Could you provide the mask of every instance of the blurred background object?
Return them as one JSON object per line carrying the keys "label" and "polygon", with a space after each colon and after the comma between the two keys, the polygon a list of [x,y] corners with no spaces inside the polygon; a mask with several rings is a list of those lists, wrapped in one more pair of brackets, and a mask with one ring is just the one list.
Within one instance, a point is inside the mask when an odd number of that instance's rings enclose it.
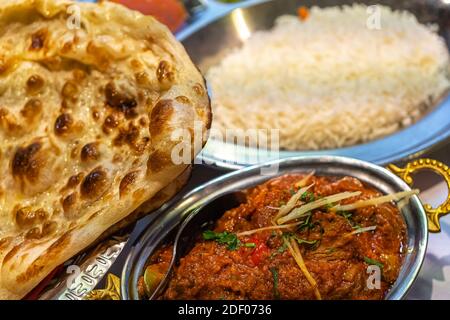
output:
{"label": "blurred background object", "polygon": [[189,17],[189,13],[185,6],[184,1],[190,7],[194,5],[193,3],[201,1],[162,0],[112,0],[110,1],[120,3],[134,10],[140,11],[144,14],[153,16],[161,22],[169,27],[172,32],[174,32],[184,25]]}
{"label": "blurred background object", "polygon": [[199,12],[201,12],[206,9],[207,4],[207,0],[182,0],[183,3],[186,9],[191,17],[195,15]]}

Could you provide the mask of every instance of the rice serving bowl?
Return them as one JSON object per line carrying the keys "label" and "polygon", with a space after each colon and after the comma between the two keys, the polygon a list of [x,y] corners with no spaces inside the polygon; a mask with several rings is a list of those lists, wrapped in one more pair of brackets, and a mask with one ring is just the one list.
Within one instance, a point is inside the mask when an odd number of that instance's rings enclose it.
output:
{"label": "rice serving bowl", "polygon": [[419,23],[414,15],[405,11],[394,11],[387,7],[378,6],[379,21],[371,20],[368,7],[361,5],[321,8],[313,7],[305,19],[287,15],[277,18],[274,29],[254,33],[242,47],[230,53],[217,65],[209,69],[207,77],[211,86],[215,119],[213,126],[223,132],[232,128],[237,133],[250,129],[280,129],[280,148],[286,150],[314,150],[345,147],[383,137],[413,123],[426,113],[430,108],[449,88],[448,70],[449,56],[444,40],[437,35],[435,26],[426,26]]}

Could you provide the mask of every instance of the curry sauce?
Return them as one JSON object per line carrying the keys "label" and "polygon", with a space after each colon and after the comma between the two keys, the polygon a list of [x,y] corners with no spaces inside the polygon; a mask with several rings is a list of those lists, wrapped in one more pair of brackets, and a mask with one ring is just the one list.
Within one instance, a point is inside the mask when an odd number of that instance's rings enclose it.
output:
{"label": "curry sauce", "polygon": [[[227,211],[217,222],[214,230],[205,231],[193,248],[177,265],[167,288],[160,299],[318,299],[318,293],[321,299],[383,299],[398,276],[403,260],[407,237],[405,224],[397,206],[392,202],[346,211],[336,211],[331,204],[312,210],[294,221],[296,225],[283,228],[274,227],[274,220],[281,207],[285,206],[299,189],[298,182],[306,177],[300,174],[291,174],[275,178],[247,191],[245,202],[238,207]],[[324,197],[346,191],[361,191],[359,195],[339,201],[340,206],[357,201],[382,196],[377,190],[352,177],[336,177],[310,176],[308,183],[312,187],[302,194],[296,206],[313,202]],[[157,284],[169,266],[172,254],[172,245],[161,249],[152,257],[146,273]],[[315,288],[311,283],[294,258],[289,247],[292,242],[297,246],[308,273],[315,280]],[[141,278],[139,292],[145,297],[150,289],[148,284]],[[374,268],[379,270],[379,282],[374,281]],[[253,234],[240,233],[254,229]]]}

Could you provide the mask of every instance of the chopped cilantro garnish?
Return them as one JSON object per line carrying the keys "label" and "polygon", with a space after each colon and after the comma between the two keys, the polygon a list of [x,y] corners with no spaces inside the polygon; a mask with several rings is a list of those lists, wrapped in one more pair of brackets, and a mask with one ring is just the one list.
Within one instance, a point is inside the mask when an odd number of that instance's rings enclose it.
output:
{"label": "chopped cilantro garnish", "polygon": [[278,286],[279,278],[278,270],[276,268],[272,267],[270,270],[272,274],[273,280],[273,292],[275,299],[279,299],[280,298],[280,294],[278,290]]}
{"label": "chopped cilantro garnish", "polygon": [[318,240],[306,240],[298,237],[298,236],[291,232],[286,232],[288,233],[284,233],[283,236],[284,237],[288,239],[292,239],[296,240],[299,244],[308,244],[312,245],[316,244]]}
{"label": "chopped cilantro garnish", "polygon": [[203,239],[206,240],[213,240],[220,244],[224,244],[227,245],[227,249],[230,250],[235,250],[239,248],[240,247],[255,248],[256,244],[252,242],[243,243],[240,241],[235,233],[224,232],[220,233],[209,230],[203,232]]}
{"label": "chopped cilantro garnish", "polygon": [[298,226],[298,230],[301,231],[305,229],[311,229],[312,224],[311,224],[310,220],[311,222],[311,216],[313,215],[309,214],[303,223],[302,223]]}
{"label": "chopped cilantro garnish", "polygon": [[315,201],[315,195],[311,192],[306,191],[306,192],[302,194],[300,198],[302,201],[306,201],[310,202]]}
{"label": "chopped cilantro garnish", "polygon": [[281,254],[286,251],[287,247],[287,245],[284,241],[283,244],[275,251],[271,253],[270,258],[271,259],[273,259],[276,255]]}
{"label": "chopped cilantro garnish", "polygon": [[330,203],[327,204],[323,207],[328,210],[334,207],[334,204]]}
{"label": "chopped cilantro garnish", "polygon": [[381,268],[382,270],[384,267],[384,265],[380,262],[374,259],[369,258],[369,257],[364,256],[364,260],[367,264],[371,265],[375,265]]}
{"label": "chopped cilantro garnish", "polygon": [[354,222],[353,217],[353,213],[346,211],[339,211],[338,214],[345,218],[350,226],[354,229],[358,229],[362,227],[361,226]]}
{"label": "chopped cilantro garnish", "polygon": [[311,222],[312,216],[313,215],[309,214],[303,223],[302,223],[297,227],[300,232],[304,230],[311,230],[315,228],[315,227],[319,227],[320,233],[323,234],[324,232],[324,230],[320,223],[317,221]]}
{"label": "chopped cilantro garnish", "polygon": [[278,253],[282,253],[286,251],[287,247],[287,245],[284,241],[283,243],[277,250]]}
{"label": "chopped cilantro garnish", "polygon": [[352,214],[353,215],[351,212],[345,211],[341,211],[338,213],[346,219],[348,219],[352,218]]}
{"label": "chopped cilantro garnish", "polygon": [[227,232],[218,233],[210,230],[208,230],[203,232],[203,238],[206,240],[213,240],[219,243],[219,244],[223,244],[227,245],[227,249],[230,250],[236,250],[241,244],[236,234]]}

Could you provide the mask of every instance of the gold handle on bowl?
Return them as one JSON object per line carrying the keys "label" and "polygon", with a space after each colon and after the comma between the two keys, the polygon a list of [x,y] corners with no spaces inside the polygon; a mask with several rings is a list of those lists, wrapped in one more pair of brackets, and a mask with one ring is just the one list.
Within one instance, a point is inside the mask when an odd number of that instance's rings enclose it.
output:
{"label": "gold handle on bowl", "polygon": [[435,208],[428,204],[424,204],[424,208],[428,219],[428,228],[430,232],[440,232],[440,225],[439,218],[444,215],[450,213],[450,168],[443,163],[433,159],[423,158],[425,159],[420,159],[407,163],[405,167],[401,168],[393,164],[389,164],[387,168],[403,180],[409,185],[412,186],[413,182],[412,173],[425,169],[428,169],[438,174],[443,177],[447,184],[448,192],[447,198],[442,204]]}

